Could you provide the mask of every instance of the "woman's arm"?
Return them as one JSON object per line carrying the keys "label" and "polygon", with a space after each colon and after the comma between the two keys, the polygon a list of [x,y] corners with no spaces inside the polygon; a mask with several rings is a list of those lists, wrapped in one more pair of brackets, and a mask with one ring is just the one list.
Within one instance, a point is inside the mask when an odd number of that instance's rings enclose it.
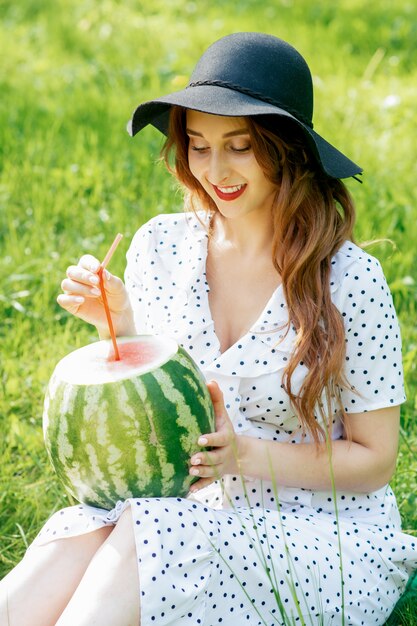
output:
{"label": "woman's arm", "polygon": [[318,490],[329,490],[332,485],[330,467],[332,467],[336,489],[357,492],[367,492],[375,490],[387,484],[395,471],[398,443],[399,421],[400,410],[397,406],[367,412],[348,415],[346,420],[351,433],[352,441],[344,440],[331,441],[331,447],[325,444],[317,448],[314,443],[295,444],[261,440],[243,436],[239,438],[238,446],[241,472],[245,475],[271,480],[271,474],[277,485]]}
{"label": "woman's arm", "polygon": [[225,474],[240,474],[256,478],[275,481],[278,488],[282,486],[320,490],[330,490],[332,486],[332,468],[336,489],[366,493],[377,489],[388,483],[395,469],[398,444],[399,420],[400,411],[398,406],[371,411],[365,413],[349,414],[346,419],[353,441],[341,440],[332,441],[330,447],[325,444],[318,448],[314,443],[296,444],[264,440],[235,434],[223,402],[222,394],[217,384],[210,382],[209,387],[215,409],[217,420],[217,429],[215,433],[205,435],[206,441],[203,445],[212,446],[215,450],[195,454],[191,460],[192,465],[190,473],[201,476],[201,480],[194,484],[194,490],[204,487]]}

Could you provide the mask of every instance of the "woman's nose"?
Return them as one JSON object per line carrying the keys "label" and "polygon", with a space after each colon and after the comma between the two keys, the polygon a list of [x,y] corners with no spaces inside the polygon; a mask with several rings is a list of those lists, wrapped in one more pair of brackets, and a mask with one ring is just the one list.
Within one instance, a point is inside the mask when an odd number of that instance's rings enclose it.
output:
{"label": "woman's nose", "polygon": [[224,155],[219,152],[213,150],[210,156],[210,160],[208,166],[208,177],[209,181],[213,184],[218,185],[226,180],[229,174],[230,169],[228,164],[227,159]]}

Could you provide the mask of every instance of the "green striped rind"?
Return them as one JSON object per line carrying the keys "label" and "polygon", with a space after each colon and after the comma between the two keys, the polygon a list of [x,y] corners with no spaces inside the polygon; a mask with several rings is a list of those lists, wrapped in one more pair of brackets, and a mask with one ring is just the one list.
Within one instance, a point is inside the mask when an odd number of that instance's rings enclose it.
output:
{"label": "green striped rind", "polygon": [[68,490],[77,500],[105,508],[112,508],[117,500],[133,497],[185,496],[195,478],[188,474],[190,455],[202,448],[196,444],[200,434],[214,431],[215,425],[213,408],[204,379],[189,355],[179,347],[178,352],[163,365],[151,372],[126,380],[100,385],[73,385],[60,381],[55,373],[51,379],[45,400],[44,421],[45,440],[49,455],[59,478]]}

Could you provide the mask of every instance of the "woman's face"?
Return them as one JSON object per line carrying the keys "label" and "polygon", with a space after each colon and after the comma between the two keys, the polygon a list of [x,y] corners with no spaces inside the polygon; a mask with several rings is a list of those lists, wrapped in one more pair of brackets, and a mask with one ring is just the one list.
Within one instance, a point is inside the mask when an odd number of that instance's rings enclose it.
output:
{"label": "woman's face", "polygon": [[186,128],[189,139],[188,160],[191,172],[215,203],[219,211],[226,217],[235,218],[256,211],[269,211],[278,187],[267,178],[256,159],[252,148],[248,128],[244,117],[225,117],[187,110],[186,119]]}

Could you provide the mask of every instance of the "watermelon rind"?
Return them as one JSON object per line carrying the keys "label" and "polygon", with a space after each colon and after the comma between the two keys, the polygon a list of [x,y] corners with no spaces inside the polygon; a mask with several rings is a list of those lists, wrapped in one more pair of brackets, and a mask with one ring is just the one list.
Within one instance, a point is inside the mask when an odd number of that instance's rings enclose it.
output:
{"label": "watermelon rind", "polygon": [[[57,365],[48,386],[44,406],[43,426],[46,448],[58,478],[72,497],[81,502],[107,509],[112,509],[117,501],[139,497],[185,497],[196,478],[189,474],[189,458],[202,447],[197,444],[198,436],[215,430],[215,421],[212,403],[203,375],[188,353],[174,341],[158,336],[155,340],[169,345],[165,355],[156,366],[140,368],[127,378],[110,380],[103,383],[86,384],[84,377],[76,383],[68,381],[62,361]],[[122,341],[154,341],[148,336],[121,338]],[[110,350],[108,341],[95,343],[108,345],[95,347]],[[71,353],[74,363],[77,355]]]}

